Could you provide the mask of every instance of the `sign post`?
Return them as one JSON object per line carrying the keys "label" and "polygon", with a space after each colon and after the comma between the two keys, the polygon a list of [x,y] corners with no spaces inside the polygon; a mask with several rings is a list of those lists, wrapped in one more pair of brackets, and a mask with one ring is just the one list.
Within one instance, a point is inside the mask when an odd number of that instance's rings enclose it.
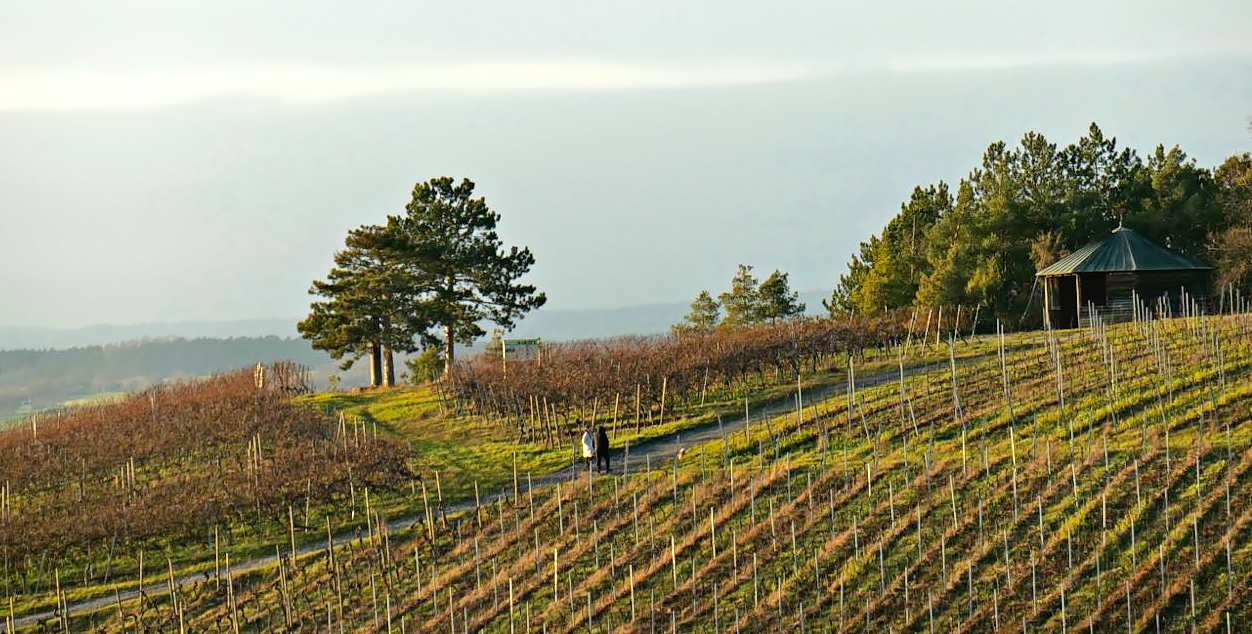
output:
{"label": "sign post", "polygon": [[532,339],[501,339],[502,374],[507,375],[507,366],[509,362],[534,361],[540,364],[542,359],[541,339],[536,338]]}

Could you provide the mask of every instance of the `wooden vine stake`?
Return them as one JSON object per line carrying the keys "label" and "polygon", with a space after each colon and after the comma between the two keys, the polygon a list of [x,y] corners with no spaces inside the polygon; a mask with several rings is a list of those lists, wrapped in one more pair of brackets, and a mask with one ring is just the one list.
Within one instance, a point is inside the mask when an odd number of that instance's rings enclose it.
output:
{"label": "wooden vine stake", "polygon": [[668,377],[663,377],[662,384],[662,390],[657,424],[661,426],[664,422],[664,418],[667,393],[667,381]]}

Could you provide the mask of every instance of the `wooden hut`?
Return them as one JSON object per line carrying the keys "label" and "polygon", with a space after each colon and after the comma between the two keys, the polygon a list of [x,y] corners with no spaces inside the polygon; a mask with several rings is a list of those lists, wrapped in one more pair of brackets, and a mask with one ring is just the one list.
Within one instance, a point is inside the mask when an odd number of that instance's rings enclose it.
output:
{"label": "wooden hut", "polygon": [[1139,311],[1150,311],[1154,314],[1179,315],[1196,302],[1202,304],[1207,290],[1212,267],[1194,259],[1170,251],[1153,243],[1127,228],[1120,226],[1108,237],[1080,249],[1038,272],[1044,287],[1044,320],[1047,328],[1069,328],[1086,326],[1092,317],[1098,316],[1107,322],[1128,321]]}

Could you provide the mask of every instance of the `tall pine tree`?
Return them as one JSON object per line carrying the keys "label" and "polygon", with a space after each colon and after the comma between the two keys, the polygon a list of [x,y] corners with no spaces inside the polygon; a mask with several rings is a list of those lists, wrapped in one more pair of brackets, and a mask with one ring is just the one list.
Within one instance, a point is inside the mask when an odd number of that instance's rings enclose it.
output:
{"label": "tall pine tree", "polygon": [[737,271],[731,281],[731,290],[719,294],[719,299],[726,313],[723,323],[731,326],[751,324],[759,320],[760,297],[759,292],[759,281],[752,274],[752,265],[739,264]]}
{"label": "tall pine tree", "polygon": [[351,230],[345,239],[345,249],[334,254],[335,265],[325,281],[315,279],[309,292],[324,299],[312,303],[310,315],[296,326],[314,348],[327,351],[333,358],[343,360],[341,367],[348,370],[361,356],[369,356],[371,386],[395,385],[394,352],[413,352],[416,348],[414,339],[431,325],[411,308],[418,289],[416,278],[399,265],[395,241],[385,227],[369,225]]}
{"label": "tall pine tree", "polygon": [[547,298],[532,285],[519,283],[535,261],[529,249],[504,248],[495,229],[501,216],[487,207],[483,197],[473,198],[474,184],[466,178],[458,184],[446,176],[415,185],[405,215],[389,216],[384,226],[365,226],[352,230],[345,241],[346,249],[335,254],[335,265],[326,281],[315,281],[310,292],[325,299],[312,303],[310,315],[298,325],[301,334],[318,349],[328,350],[335,358],[348,357],[345,368],[364,355],[371,356],[371,384],[395,383],[390,351],[412,352],[425,347],[442,347],[445,377],[452,368],[456,343],[469,343],[485,333],[479,323],[489,321],[509,330],[520,315],[544,304]]}
{"label": "tall pine tree", "polygon": [[415,185],[404,217],[389,219],[389,224],[398,234],[404,256],[402,266],[418,280],[417,314],[438,330],[438,334],[424,331],[425,341],[442,343],[445,376],[451,371],[456,343],[469,344],[485,333],[479,323],[487,320],[507,330],[513,328],[516,318],[546,303],[546,296],[532,285],[519,282],[535,261],[529,248],[504,248],[496,230],[500,215],[489,208],[482,197],[473,198],[474,182],[464,178],[458,185],[448,176]]}

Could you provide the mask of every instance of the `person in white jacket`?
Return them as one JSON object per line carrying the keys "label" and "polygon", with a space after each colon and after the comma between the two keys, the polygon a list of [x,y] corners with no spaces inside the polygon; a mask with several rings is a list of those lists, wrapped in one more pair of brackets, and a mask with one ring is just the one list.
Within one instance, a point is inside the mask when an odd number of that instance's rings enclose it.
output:
{"label": "person in white jacket", "polygon": [[581,442],[582,456],[587,470],[590,471],[592,461],[595,457],[595,449],[594,436],[591,427],[587,427],[582,435]]}

